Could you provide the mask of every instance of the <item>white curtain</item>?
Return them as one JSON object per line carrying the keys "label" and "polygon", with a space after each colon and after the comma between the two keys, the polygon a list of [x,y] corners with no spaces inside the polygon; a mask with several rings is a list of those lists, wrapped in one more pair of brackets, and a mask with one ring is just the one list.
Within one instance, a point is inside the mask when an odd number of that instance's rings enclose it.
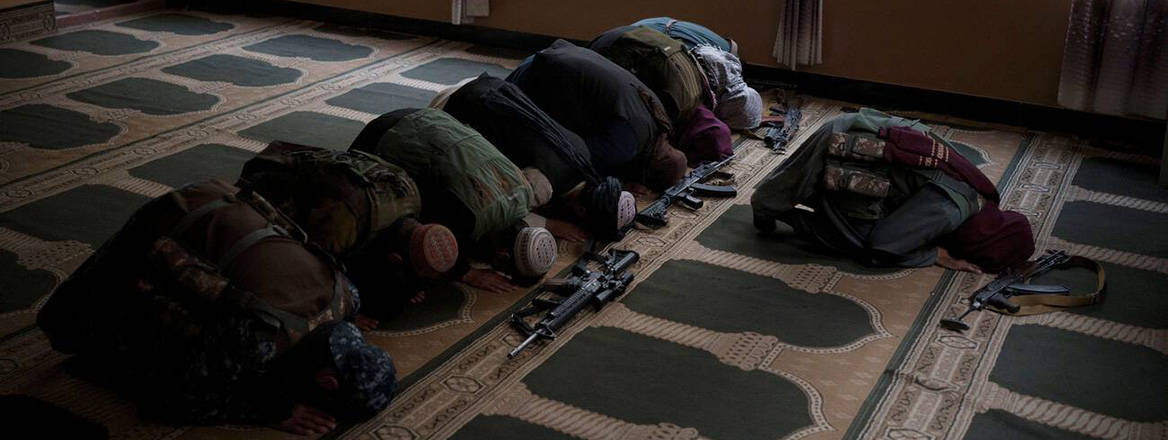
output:
{"label": "white curtain", "polygon": [[473,23],[475,17],[487,17],[489,14],[489,0],[452,0],[451,15],[451,23],[456,25]]}
{"label": "white curtain", "polygon": [[1065,107],[1108,114],[1137,115],[1162,119],[1168,115],[1168,0],[1073,0],[1065,46],[1059,86],[1058,103]]}
{"label": "white curtain", "polygon": [[784,6],[780,15],[780,22],[772,55],[776,57],[778,63],[794,70],[799,65],[822,64],[822,53],[823,5],[822,0],[784,0]]}

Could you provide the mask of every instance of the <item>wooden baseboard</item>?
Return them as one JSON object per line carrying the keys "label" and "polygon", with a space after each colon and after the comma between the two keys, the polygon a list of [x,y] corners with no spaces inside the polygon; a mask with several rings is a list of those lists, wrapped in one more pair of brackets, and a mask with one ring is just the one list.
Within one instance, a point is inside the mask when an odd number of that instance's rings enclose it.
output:
{"label": "wooden baseboard", "polygon": [[[1159,156],[1165,130],[1165,121],[1111,116],[1004,100],[800,72],[772,67],[749,64],[744,67],[744,74],[748,82],[761,88],[780,87],[793,89],[797,92],[889,110],[919,111],[944,114],[966,119],[1019,126],[1036,130],[1065,132],[1093,138],[1102,146]],[[254,0],[243,5],[239,2],[226,0],[190,0],[190,6],[227,12],[262,13],[325,21],[350,26],[380,29],[531,52],[545,48],[558,37],[395,16],[280,0]],[[586,45],[584,41],[567,39],[575,44]]]}
{"label": "wooden baseboard", "polygon": [[1098,114],[1068,109],[896,85],[822,75],[750,64],[744,67],[744,75],[753,85],[790,88],[802,93],[890,110],[918,111],[943,114],[971,120],[1017,126],[1035,130],[1065,132],[1090,138],[1102,146],[1158,156],[1165,132],[1165,121]]}
{"label": "wooden baseboard", "polygon": [[65,15],[57,18],[58,26],[64,28],[126,15],[130,15],[157,9],[161,9],[167,6],[167,0],[140,0],[136,2],[123,4],[101,8]]}

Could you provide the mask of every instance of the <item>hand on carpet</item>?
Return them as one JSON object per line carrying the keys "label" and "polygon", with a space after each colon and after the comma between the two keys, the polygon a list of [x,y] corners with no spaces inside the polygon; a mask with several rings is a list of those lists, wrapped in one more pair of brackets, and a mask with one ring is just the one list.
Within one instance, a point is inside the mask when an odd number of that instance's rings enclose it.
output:
{"label": "hand on carpet", "polygon": [[938,266],[949,269],[969,272],[979,274],[984,272],[976,265],[965,260],[954,258],[945,248],[938,248],[935,263]]}
{"label": "hand on carpet", "polygon": [[587,234],[578,225],[560,220],[549,218],[546,223],[546,228],[554,237],[571,242],[583,242],[587,240]]}
{"label": "hand on carpet", "polygon": [[490,269],[470,269],[461,279],[461,281],[473,287],[496,293],[509,293],[519,288],[508,279],[502,275]]}
{"label": "hand on carpet", "polygon": [[636,182],[626,181],[623,185],[624,189],[635,195],[643,196],[647,196],[652,193],[647,187],[641,184]]}
{"label": "hand on carpet", "polygon": [[314,435],[326,433],[336,428],[336,423],[334,418],[328,414],[314,408],[301,404],[294,404],[292,411],[292,415],[286,420],[277,424],[276,429],[287,432],[299,435]]}

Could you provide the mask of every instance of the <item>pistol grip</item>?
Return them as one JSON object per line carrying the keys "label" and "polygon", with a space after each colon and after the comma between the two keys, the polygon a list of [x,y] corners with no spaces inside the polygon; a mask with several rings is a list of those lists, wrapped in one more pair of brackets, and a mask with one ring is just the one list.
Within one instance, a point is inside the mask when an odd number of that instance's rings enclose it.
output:
{"label": "pistol grip", "polygon": [[686,207],[692,210],[696,210],[701,208],[704,204],[703,200],[698,199],[691,194],[686,194],[678,199],[681,204]]}
{"label": "pistol grip", "polygon": [[643,212],[636,215],[636,220],[641,223],[647,226],[654,227],[654,228],[663,226],[667,224],[667,220],[665,219],[664,212]]}
{"label": "pistol grip", "polygon": [[1020,306],[1012,302],[1005,296],[999,293],[994,295],[987,300],[987,305],[999,309],[1004,310],[1012,314],[1016,313],[1020,310]]}

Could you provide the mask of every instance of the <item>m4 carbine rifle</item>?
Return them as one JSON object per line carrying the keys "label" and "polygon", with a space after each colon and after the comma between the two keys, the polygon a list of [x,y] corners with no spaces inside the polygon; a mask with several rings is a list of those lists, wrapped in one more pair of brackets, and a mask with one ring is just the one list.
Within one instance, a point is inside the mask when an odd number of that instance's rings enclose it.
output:
{"label": "m4 carbine rifle", "polygon": [[[531,305],[514,313],[511,317],[512,326],[528,337],[507,355],[512,359],[529,345],[538,339],[555,339],[559,330],[588,304],[593,304],[598,311],[606,303],[620,296],[635,277],[627,269],[639,259],[639,254],[634,251],[615,250],[610,250],[607,259],[588,252],[572,269],[573,274],[569,278],[546,281],[542,288],[567,297],[560,301],[537,298],[533,299]],[[533,326],[528,324],[523,318],[551,309]],[[587,260],[599,261],[603,267],[599,270],[591,270],[587,268]]]}
{"label": "m4 carbine rifle", "polygon": [[1064,251],[1048,250],[1046,254],[1019,270],[1009,270],[1002,274],[994,280],[976,291],[970,296],[968,308],[962,315],[956,318],[945,318],[940,321],[940,325],[944,328],[956,331],[964,331],[971,327],[962,320],[970,312],[984,310],[987,306],[1010,313],[1017,313],[1022,307],[1010,301],[1011,297],[1018,295],[1051,294],[1068,294],[1069,290],[1065,286],[1051,285],[1036,285],[1026,284],[1027,280],[1036,277],[1068,262],[1072,257]]}
{"label": "m4 carbine rifle", "polygon": [[669,188],[654,202],[636,215],[636,220],[644,225],[657,228],[667,224],[666,213],[668,207],[675,202],[679,202],[688,208],[696,210],[703,206],[705,202],[693,196],[723,197],[733,197],[737,195],[737,191],[732,186],[709,185],[702,182],[714,176],[729,177],[729,175],[719,169],[731,161],[734,156],[733,155],[718,161],[706,161],[688,173],[681,182]]}
{"label": "m4 carbine rifle", "polygon": [[771,123],[765,134],[763,139],[766,147],[778,152],[785,151],[788,142],[794,137],[800,126],[802,115],[800,108],[798,106],[788,105],[785,113],[784,120],[781,125],[777,123]]}

